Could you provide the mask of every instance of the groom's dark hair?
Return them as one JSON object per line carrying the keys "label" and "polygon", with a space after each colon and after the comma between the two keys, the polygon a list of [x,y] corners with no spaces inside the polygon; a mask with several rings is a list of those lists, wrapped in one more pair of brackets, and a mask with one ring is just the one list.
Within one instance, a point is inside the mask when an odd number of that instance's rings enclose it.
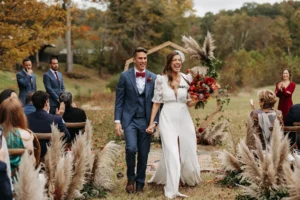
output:
{"label": "groom's dark hair", "polygon": [[147,55],[148,51],[148,50],[142,47],[138,47],[134,50],[133,55],[133,57],[135,57],[137,53],[142,52],[146,53]]}

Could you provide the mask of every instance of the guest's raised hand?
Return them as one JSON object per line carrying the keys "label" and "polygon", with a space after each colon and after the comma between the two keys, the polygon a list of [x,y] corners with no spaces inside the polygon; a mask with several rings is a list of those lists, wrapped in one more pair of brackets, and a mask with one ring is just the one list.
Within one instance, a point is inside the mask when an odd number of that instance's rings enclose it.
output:
{"label": "guest's raised hand", "polygon": [[66,103],[62,102],[60,104],[59,110],[57,107],[56,111],[56,115],[63,116],[63,115],[65,111],[65,104]]}

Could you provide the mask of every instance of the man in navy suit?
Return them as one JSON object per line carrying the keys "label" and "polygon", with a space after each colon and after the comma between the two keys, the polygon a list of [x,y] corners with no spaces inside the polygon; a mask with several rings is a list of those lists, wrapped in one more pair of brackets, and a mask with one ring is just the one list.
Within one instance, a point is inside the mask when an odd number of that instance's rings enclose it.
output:
{"label": "man in navy suit", "polygon": [[50,63],[50,67],[49,71],[46,72],[43,77],[43,80],[46,91],[50,96],[50,112],[51,114],[55,114],[56,113],[56,109],[58,109],[60,104],[59,99],[59,94],[65,90],[62,73],[58,72],[59,65],[58,64],[58,60],[56,57],[52,57],[49,63]]}
{"label": "man in navy suit", "polygon": [[[126,152],[127,174],[128,181],[127,183],[126,190],[129,194],[134,192],[134,185],[136,182],[136,192],[142,192],[144,186],[148,155],[150,148],[151,135],[146,133],[146,129],[149,125],[152,106],[152,100],[154,93],[154,86],[156,75],[146,69],[147,63],[147,50],[140,47],[134,51],[133,58],[133,62],[135,63],[135,67],[128,70],[122,73],[118,82],[116,90],[115,113],[114,112],[115,126],[115,131],[117,136],[120,136],[124,129],[126,145]],[[136,161],[136,151],[138,154],[137,159],[138,159],[136,172],[135,173]]]}
{"label": "man in navy suit", "polygon": [[30,61],[31,60],[27,58],[23,60],[23,69],[19,72],[18,72],[16,76],[17,78],[17,82],[19,89],[19,98],[24,106],[25,104],[25,100],[28,93],[37,91],[36,90],[36,77],[33,73],[32,66],[32,62]]}
{"label": "man in navy suit", "polygon": [[[49,96],[50,95],[45,92],[41,91],[38,91],[33,94],[32,99],[33,104],[37,111],[27,115],[28,125],[29,125],[29,129],[36,133],[51,133],[51,126],[49,126],[53,123],[58,126],[59,131],[65,133],[65,138],[68,142],[71,139],[70,135],[61,116],[53,115],[48,113],[49,109],[50,109],[49,100]],[[50,140],[40,140],[41,152],[41,158],[42,156],[43,158],[47,151],[47,144]]]}

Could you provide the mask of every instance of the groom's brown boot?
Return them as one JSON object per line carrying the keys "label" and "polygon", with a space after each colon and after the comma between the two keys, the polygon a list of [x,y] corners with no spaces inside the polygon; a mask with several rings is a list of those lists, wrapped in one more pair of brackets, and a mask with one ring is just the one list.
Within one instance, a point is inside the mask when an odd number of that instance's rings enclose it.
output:
{"label": "groom's brown boot", "polygon": [[126,187],[126,192],[130,194],[135,192],[134,189],[134,181],[132,181],[128,180]]}

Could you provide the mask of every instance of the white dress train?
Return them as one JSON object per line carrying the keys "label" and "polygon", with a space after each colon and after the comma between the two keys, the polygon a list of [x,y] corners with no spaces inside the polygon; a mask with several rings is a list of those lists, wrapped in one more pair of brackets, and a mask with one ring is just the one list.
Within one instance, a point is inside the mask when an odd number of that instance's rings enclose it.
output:
{"label": "white dress train", "polygon": [[[155,84],[153,102],[163,103],[163,107],[160,114],[159,123],[159,127],[162,144],[162,155],[157,170],[148,182],[151,183],[164,184],[165,197],[174,198],[177,196],[185,197],[187,196],[178,192],[180,179],[185,184],[192,186],[198,185],[200,182],[200,166],[198,162],[197,153],[196,135],[193,122],[186,103],[188,95],[187,91],[189,87],[187,81],[191,82],[191,76],[183,74],[180,75],[185,78],[181,78],[176,97],[174,92],[168,84],[168,77],[158,75]],[[179,150],[178,147],[178,141],[179,143]]]}

